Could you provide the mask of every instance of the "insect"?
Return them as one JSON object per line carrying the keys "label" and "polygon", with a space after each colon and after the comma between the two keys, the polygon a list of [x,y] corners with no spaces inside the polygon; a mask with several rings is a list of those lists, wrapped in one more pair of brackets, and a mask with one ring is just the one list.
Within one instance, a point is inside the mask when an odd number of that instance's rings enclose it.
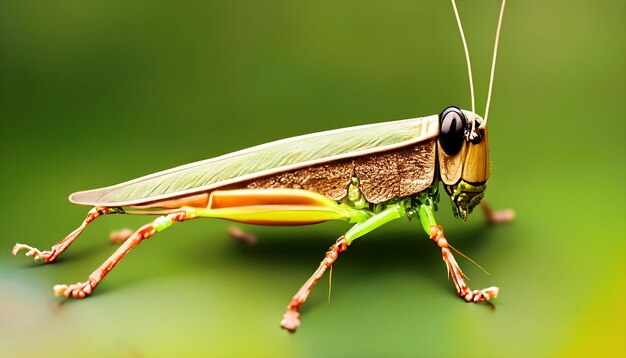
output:
{"label": "insect", "polygon": [[82,298],[88,296],[125,255],[142,241],[178,222],[199,218],[216,218],[245,223],[264,225],[302,225],[334,220],[345,221],[353,225],[330,248],[317,269],[291,300],[281,322],[282,327],[293,332],[300,324],[299,309],[323,274],[356,239],[391,221],[405,217],[419,219],[426,234],[438,245],[459,296],[468,302],[488,301],[498,296],[498,287],[472,290],[467,285],[441,228],[435,220],[440,184],[451,198],[455,214],[464,220],[480,202],[492,222],[512,219],[512,212],[492,213],[482,199],[490,172],[487,121],[501,24],[505,5],[503,0],[498,22],[486,109],[484,120],[475,113],[473,85],[468,51],[456,5],[452,0],[453,7],[463,43],[469,71],[472,111],[449,107],[438,115],[339,129],[281,140],[202,161],[181,166],[108,187],[74,193],[68,199],[74,204],[93,206],[79,227],[45,252],[19,242],[13,249],[14,256],[22,249],[36,261],[52,262],[73,243],[89,223],[101,216],[115,214],[160,215],[128,236],[115,252],[83,282],[70,285],[54,285],[55,294],[67,297]]}

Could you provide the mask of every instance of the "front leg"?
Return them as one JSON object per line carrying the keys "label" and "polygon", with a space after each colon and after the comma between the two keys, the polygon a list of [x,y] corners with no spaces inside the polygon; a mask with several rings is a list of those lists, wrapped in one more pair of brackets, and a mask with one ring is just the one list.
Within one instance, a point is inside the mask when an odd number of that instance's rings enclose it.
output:
{"label": "front leg", "polygon": [[452,277],[459,296],[468,302],[480,302],[489,300],[498,296],[499,290],[498,288],[493,286],[482,290],[471,290],[465,282],[464,275],[456,261],[449,247],[449,244],[444,236],[442,227],[437,225],[430,225],[430,238],[435,241],[442,251],[443,259],[447,267],[449,273]]}
{"label": "front leg", "polygon": [[498,288],[493,286],[482,290],[473,290],[469,288],[464,279],[464,275],[453,255],[447,240],[444,236],[442,227],[436,224],[434,217],[434,209],[431,203],[425,203],[419,207],[419,216],[424,229],[432,240],[441,248],[442,255],[449,274],[452,278],[459,296],[468,302],[478,302],[487,301],[496,297],[499,292]]}

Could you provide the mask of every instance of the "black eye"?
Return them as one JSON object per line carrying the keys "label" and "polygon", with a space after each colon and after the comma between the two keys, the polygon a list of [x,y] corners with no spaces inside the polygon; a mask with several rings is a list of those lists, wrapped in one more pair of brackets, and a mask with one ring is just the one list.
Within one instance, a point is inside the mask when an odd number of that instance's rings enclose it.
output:
{"label": "black eye", "polygon": [[467,119],[461,110],[456,107],[447,107],[440,115],[440,129],[439,142],[445,153],[451,156],[457,154],[461,148],[464,138],[464,134],[467,123]]}

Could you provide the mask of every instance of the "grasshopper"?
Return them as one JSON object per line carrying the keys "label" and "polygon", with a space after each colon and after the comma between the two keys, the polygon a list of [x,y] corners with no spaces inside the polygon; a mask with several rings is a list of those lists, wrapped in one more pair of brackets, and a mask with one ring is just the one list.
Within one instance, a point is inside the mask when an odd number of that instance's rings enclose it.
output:
{"label": "grasshopper", "polygon": [[74,193],[69,196],[70,203],[93,206],[79,227],[45,252],[19,242],[13,249],[14,256],[22,249],[36,261],[52,262],[73,243],[89,223],[101,216],[115,214],[161,215],[155,220],[143,226],[129,236],[111,256],[83,282],[70,285],[54,285],[55,294],[67,297],[82,298],[88,296],[125,255],[142,241],[178,222],[199,218],[214,218],[259,225],[303,225],[335,220],[345,221],[353,225],[330,248],[317,269],[291,300],[281,322],[282,327],[292,332],[300,325],[299,309],[323,274],[356,239],[391,221],[402,218],[419,218],[425,232],[439,247],[459,296],[468,302],[488,301],[499,295],[497,286],[475,291],[469,288],[440,226],[435,221],[440,183],[451,198],[455,215],[465,220],[476,205],[481,203],[489,221],[509,221],[513,215],[510,210],[494,214],[482,200],[490,172],[487,119],[493,81],[498,42],[505,2],[502,2],[496,35],[485,119],[475,113],[473,85],[468,51],[456,4],[451,0],[464,46],[470,80],[472,111],[449,107],[437,115],[339,129],[280,140],[217,157],[173,168],[108,187]]}

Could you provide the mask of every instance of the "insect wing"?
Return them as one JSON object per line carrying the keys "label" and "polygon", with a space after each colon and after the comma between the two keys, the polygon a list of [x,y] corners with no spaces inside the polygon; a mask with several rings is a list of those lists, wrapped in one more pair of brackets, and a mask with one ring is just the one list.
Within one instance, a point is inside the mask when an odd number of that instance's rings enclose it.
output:
{"label": "insect wing", "polygon": [[438,117],[432,116],[359,126],[317,133],[285,139],[253,147],[214,158],[177,167],[109,187],[74,193],[70,197],[70,202],[85,205],[122,206],[138,204],[175,197],[189,195],[268,175],[347,158],[357,157],[403,147],[438,136]]}

